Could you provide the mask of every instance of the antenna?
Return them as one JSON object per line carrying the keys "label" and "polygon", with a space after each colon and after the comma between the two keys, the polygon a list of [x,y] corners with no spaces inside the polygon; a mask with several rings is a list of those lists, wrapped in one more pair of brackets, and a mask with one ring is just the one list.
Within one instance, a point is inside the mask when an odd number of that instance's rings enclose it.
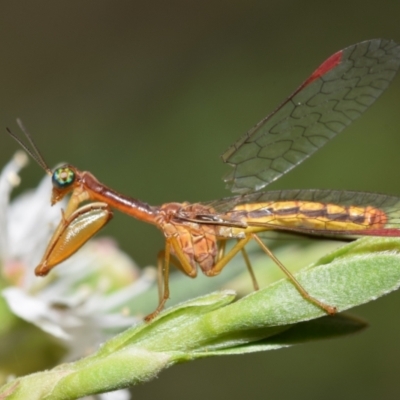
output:
{"label": "antenna", "polygon": [[17,123],[19,127],[25,136],[29,143],[31,148],[30,148],[15,134],[7,127],[6,129],[9,135],[29,154],[42,168],[48,175],[52,175],[52,172],[45,161],[41,153],[35,143],[31,135],[22,122],[19,118],[16,119]]}

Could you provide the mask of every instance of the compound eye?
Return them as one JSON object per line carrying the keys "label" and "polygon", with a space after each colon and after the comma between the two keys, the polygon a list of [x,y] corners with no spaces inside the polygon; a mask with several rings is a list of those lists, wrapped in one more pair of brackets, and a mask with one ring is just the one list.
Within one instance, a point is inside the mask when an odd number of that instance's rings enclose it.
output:
{"label": "compound eye", "polygon": [[52,179],[53,186],[59,189],[62,189],[67,187],[74,183],[75,179],[75,172],[69,167],[62,167],[58,168],[53,172]]}

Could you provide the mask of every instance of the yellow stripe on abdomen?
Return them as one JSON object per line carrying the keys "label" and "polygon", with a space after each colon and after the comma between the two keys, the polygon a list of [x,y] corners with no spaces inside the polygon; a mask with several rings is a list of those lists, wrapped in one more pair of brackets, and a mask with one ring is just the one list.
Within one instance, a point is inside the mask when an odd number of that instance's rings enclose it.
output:
{"label": "yellow stripe on abdomen", "polygon": [[[348,231],[372,229],[380,229],[384,227],[388,220],[384,211],[373,207],[344,206],[333,204],[327,204],[315,202],[299,201],[283,201],[277,202],[253,203],[236,206],[228,215],[247,223],[250,225],[246,231],[260,231],[274,228],[274,226],[293,228],[297,228],[306,230],[337,231]],[[257,226],[249,227],[253,224]]]}

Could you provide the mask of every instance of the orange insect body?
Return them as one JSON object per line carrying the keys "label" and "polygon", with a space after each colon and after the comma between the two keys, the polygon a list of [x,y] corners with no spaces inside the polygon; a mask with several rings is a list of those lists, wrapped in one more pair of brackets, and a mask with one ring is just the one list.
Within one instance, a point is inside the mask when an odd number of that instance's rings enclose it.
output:
{"label": "orange insect body", "polygon": [[[166,241],[165,248],[158,257],[160,299],[157,309],[145,319],[149,321],[160,312],[169,296],[169,265],[173,264],[190,277],[196,277],[198,265],[207,276],[217,276],[237,253],[241,252],[256,289],[259,288],[244,247],[251,240],[256,241],[264,252],[278,265],[305,299],[331,314],[337,309],[311,296],[263,243],[260,234],[265,231],[278,230],[317,235],[357,235],[400,236],[400,199],[392,196],[342,191],[316,190],[291,190],[275,192],[261,192],[263,188],[303,161],[339,133],[370,106],[388,86],[400,67],[400,46],[392,41],[376,39],[355,44],[332,55],[290,96],[273,112],[251,129],[228,149],[221,158],[234,169],[225,179],[232,191],[241,195],[205,203],[170,203],[159,206],[152,206],[133,198],[121,194],[102,184],[90,172],[82,172],[68,164],[51,172],[22,123],[17,121],[34,150],[29,149],[21,140],[9,131],[10,135],[52,176],[53,188],[51,203],[59,202],[66,194],[72,193],[68,205],[39,265],[34,272],[38,275],[45,275],[54,267],[73,254],[111,219],[113,208],[145,222],[153,224],[163,232]],[[237,243],[225,254],[225,245],[228,239],[236,239]],[[86,200],[92,203],[81,206]]]}

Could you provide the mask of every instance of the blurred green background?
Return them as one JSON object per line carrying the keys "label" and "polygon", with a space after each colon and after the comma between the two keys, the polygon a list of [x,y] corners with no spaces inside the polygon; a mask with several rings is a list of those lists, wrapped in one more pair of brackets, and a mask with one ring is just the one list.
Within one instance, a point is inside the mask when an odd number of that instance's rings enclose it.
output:
{"label": "blurred green background", "polygon": [[[323,60],[339,49],[360,41],[377,37],[400,40],[400,2],[384,0],[293,1],[219,0],[197,2],[183,1],[49,1],[2,1],[0,8],[0,126],[4,133],[0,143],[0,160],[2,166],[18,147],[5,133],[6,126],[17,132],[15,119],[21,116],[51,166],[65,160],[92,172],[102,181],[116,189],[153,204],[175,201],[202,201],[229,195],[220,179],[228,170],[218,156],[243,133],[271,111],[305,79]],[[371,328],[362,334],[342,340],[322,342],[271,353],[205,360],[175,367],[161,374],[156,381],[133,388],[134,398],[210,398],[295,399],[325,398],[397,399],[400,387],[399,294],[394,294],[355,311],[371,322]],[[398,182],[400,163],[400,76],[364,116],[326,147],[270,188],[328,188],[373,191],[400,195]],[[105,233],[116,238],[122,247],[142,266],[155,263],[156,254],[163,244],[162,236],[155,228],[117,214]],[[44,174],[32,163],[23,173],[23,189],[34,186]]]}

